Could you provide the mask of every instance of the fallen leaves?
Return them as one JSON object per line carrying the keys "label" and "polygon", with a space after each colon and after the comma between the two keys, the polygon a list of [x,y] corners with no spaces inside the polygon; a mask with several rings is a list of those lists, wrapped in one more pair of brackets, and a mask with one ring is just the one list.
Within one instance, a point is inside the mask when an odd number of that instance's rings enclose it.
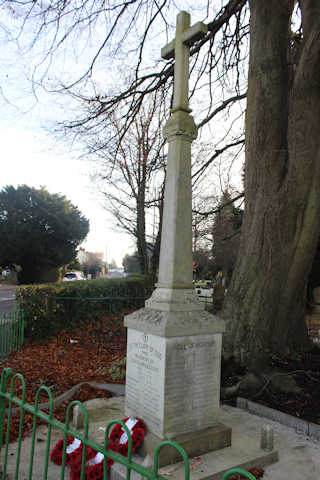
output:
{"label": "fallen leaves", "polygon": [[[259,468],[253,468],[247,471],[257,479],[262,478],[264,473],[264,470]],[[240,474],[236,474],[238,475],[234,475],[228,478],[228,480],[247,480],[247,478]]]}
{"label": "fallen leaves", "polygon": [[[105,317],[94,325],[86,324],[77,332],[64,331],[57,337],[38,343],[26,342],[19,351],[13,352],[3,364],[2,368],[8,367],[12,368],[13,372],[22,374],[26,383],[25,401],[34,405],[36,392],[42,384],[48,386],[54,398],[60,395],[81,382],[92,381],[99,383],[124,383],[114,380],[109,372],[111,366],[124,359],[126,348],[126,330],[123,325],[109,318]],[[54,417],[63,422],[65,417],[66,407],[73,400],[84,401],[93,398],[114,396],[112,392],[85,384],[70,398],[59,407],[54,409]],[[10,442],[18,438],[20,414],[16,414],[12,416],[10,428]],[[27,434],[32,428],[34,417],[30,414],[25,414],[23,422],[23,435]],[[23,389],[21,381],[17,378],[13,385],[13,394],[21,399]],[[39,403],[48,401],[48,395],[44,392],[40,392]],[[104,342],[107,337],[109,342]]]}

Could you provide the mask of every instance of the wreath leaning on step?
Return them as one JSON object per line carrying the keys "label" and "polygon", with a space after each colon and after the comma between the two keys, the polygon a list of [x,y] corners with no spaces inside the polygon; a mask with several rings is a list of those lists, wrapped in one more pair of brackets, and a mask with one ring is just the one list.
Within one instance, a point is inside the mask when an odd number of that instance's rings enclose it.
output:
{"label": "wreath leaning on step", "polygon": [[[79,480],[81,471],[83,448],[83,444],[80,440],[68,435],[67,440],[65,459],[65,465],[69,466],[71,470],[70,475],[71,480]],[[84,479],[89,480],[99,480],[103,478],[104,464],[104,455],[88,446],[86,449],[85,466]],[[121,424],[116,424],[113,428],[109,436],[108,441],[107,448],[116,452],[124,456],[128,455],[128,437]],[[126,417],[122,421],[130,431],[132,440],[132,452],[135,452],[142,443],[146,432],[146,427],[143,421],[137,417]],[[64,440],[59,440],[51,452],[50,459],[58,465],[62,465],[62,459]],[[114,461],[107,457],[107,468],[109,471]]]}
{"label": "wreath leaning on step", "polygon": [[[120,424],[116,424],[112,430],[108,442],[108,448],[124,456],[126,456],[128,452],[128,438],[126,433]],[[146,433],[146,427],[143,421],[137,417],[133,418],[127,417],[121,422],[125,423],[131,433],[132,443],[132,452],[135,452],[142,442]]]}

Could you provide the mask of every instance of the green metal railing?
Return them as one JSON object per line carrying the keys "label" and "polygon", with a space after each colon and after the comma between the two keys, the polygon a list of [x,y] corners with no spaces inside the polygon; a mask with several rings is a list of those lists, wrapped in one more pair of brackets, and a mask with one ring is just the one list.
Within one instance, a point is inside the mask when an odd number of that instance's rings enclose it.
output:
{"label": "green metal railing", "polygon": [[21,309],[16,311],[7,313],[0,316],[0,359],[5,358],[8,354],[22,346],[24,339],[24,313]]}
{"label": "green metal railing", "polygon": [[245,478],[251,480],[256,480],[256,477],[254,476],[249,472],[239,468],[235,468],[230,470],[223,475],[222,480],[227,480],[231,477],[235,476],[236,475],[240,475]]}
{"label": "green metal railing", "polygon": [[[26,394],[26,387],[24,377],[19,373],[14,375],[11,368],[2,369],[0,388],[0,478],[5,479],[8,473],[15,480],[19,480],[20,464],[22,457],[22,446],[24,418],[26,412],[33,415],[33,422],[31,434],[31,446],[27,456],[29,463],[27,467],[28,472],[27,476],[28,480],[33,480],[34,460],[36,452],[36,432],[38,420],[47,425],[47,435],[44,454],[40,458],[37,454],[37,462],[43,462],[43,471],[42,478],[46,480],[48,476],[52,428],[62,431],[64,440],[60,476],[61,480],[65,478],[67,440],[68,434],[82,441],[84,446],[82,455],[80,480],[85,479],[86,455],[86,450],[89,446],[104,456],[103,480],[108,480],[107,458],[126,467],[126,480],[130,480],[132,470],[149,480],[165,480],[159,473],[159,455],[162,448],[173,447],[178,451],[182,458],[184,466],[185,480],[189,480],[190,476],[189,460],[183,448],[173,441],[165,440],[160,443],[155,451],[152,470],[132,461],[132,442],[131,433],[127,426],[120,420],[114,420],[108,423],[103,444],[98,443],[88,437],[89,422],[86,408],[80,401],[74,400],[67,406],[65,424],[53,418],[53,397],[49,388],[45,386],[40,386],[36,393],[35,404],[31,405],[25,402]],[[107,448],[110,428],[116,424],[121,424],[128,437],[128,453],[125,457]],[[15,465],[8,465],[10,436],[10,430],[13,413],[19,410],[19,416],[18,439],[15,452]],[[77,404],[82,410],[84,418],[83,433],[69,428],[71,410]],[[235,474],[239,474],[250,480],[256,480],[254,476],[245,470],[234,468],[223,475],[222,480],[227,480]],[[39,409],[39,396],[43,392],[48,396],[49,402],[48,414]],[[15,388],[20,386],[21,398],[14,395]],[[9,380],[11,376],[10,386]]]}
{"label": "green metal railing", "polygon": [[[104,480],[108,479],[107,462],[108,458],[126,467],[126,480],[130,480],[131,471],[135,471],[149,480],[161,479],[158,473],[159,457],[160,450],[167,446],[175,448],[180,454],[183,460],[185,469],[185,480],[189,480],[189,462],[186,454],[182,447],[171,441],[164,441],[160,443],[155,452],[153,469],[149,469],[132,461],[132,440],[130,431],[124,423],[119,420],[110,421],[106,429],[104,445],[96,442],[88,437],[88,414],[84,405],[78,401],[73,401],[67,406],[65,424],[53,418],[53,398],[50,389],[42,385],[37,391],[34,407],[25,402],[26,387],[24,377],[20,374],[13,375],[10,367],[2,370],[0,389],[0,473],[2,468],[2,478],[6,478],[8,471],[8,459],[11,421],[13,410],[13,405],[20,407],[20,416],[15,468],[14,473],[10,472],[15,480],[19,480],[19,473],[21,456],[24,416],[26,412],[31,413],[33,417],[33,425],[31,435],[31,445],[28,469],[28,480],[32,479],[36,442],[36,436],[37,418],[43,421],[48,427],[44,458],[40,460],[44,461],[43,470],[43,479],[47,479],[48,472],[52,426],[64,433],[64,443],[60,478],[64,480],[67,440],[67,436],[71,435],[83,442],[84,446],[82,458],[82,464],[80,476],[81,480],[85,479],[85,451],[88,446],[104,455]],[[128,455],[125,457],[107,448],[110,427],[117,423],[121,424],[128,437]],[[84,415],[84,433],[69,428],[69,423],[71,410],[74,405],[80,405]],[[45,392],[49,399],[49,414],[39,410],[39,398],[40,392]],[[22,390],[21,398],[14,396],[14,389],[18,380],[21,384]],[[12,376],[8,393],[8,381]],[[7,424],[5,429],[5,418],[7,414]],[[9,405],[6,411],[6,401]]]}

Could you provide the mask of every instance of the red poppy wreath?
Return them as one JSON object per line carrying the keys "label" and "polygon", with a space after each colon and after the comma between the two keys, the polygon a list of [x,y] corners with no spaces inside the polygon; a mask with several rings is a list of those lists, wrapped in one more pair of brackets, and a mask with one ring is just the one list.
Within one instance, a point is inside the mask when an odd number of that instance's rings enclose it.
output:
{"label": "red poppy wreath", "polygon": [[[70,467],[71,471],[70,476],[71,480],[79,480],[81,471],[83,447],[83,442],[68,435],[67,440],[65,464]],[[104,458],[103,454],[92,449],[91,447],[87,447],[86,451],[85,468],[85,473],[84,478],[87,480],[98,480],[103,478]],[[128,454],[128,437],[125,431],[120,424],[116,424],[113,428],[109,436],[108,443],[108,449],[112,450],[125,456]],[[132,440],[132,453],[142,444],[146,432],[146,427],[143,421],[137,417],[128,417],[122,420],[130,431]],[[59,440],[50,455],[51,460],[58,465],[62,465],[63,440]],[[110,470],[113,460],[107,458],[107,468]]]}

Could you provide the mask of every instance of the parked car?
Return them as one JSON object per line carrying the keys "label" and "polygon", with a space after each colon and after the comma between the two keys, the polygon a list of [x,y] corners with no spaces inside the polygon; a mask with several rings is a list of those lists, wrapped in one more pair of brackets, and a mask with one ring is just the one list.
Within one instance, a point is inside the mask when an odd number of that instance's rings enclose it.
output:
{"label": "parked car", "polygon": [[71,281],[80,280],[84,280],[85,278],[82,272],[78,272],[77,271],[73,272],[66,272],[62,280],[63,281]]}
{"label": "parked car", "polygon": [[196,289],[197,288],[213,288],[213,281],[211,280],[197,280],[193,282]]}
{"label": "parked car", "polygon": [[3,279],[7,279],[8,275],[9,277],[10,271],[7,267],[6,269],[2,269],[2,277]]}
{"label": "parked car", "polygon": [[109,278],[122,278],[126,276],[126,275],[123,268],[117,268],[113,269],[109,269],[107,273],[106,272],[106,277]]}
{"label": "parked car", "polygon": [[211,280],[200,280],[194,283],[195,291],[200,301],[207,303],[212,303],[213,299],[213,284]]}

